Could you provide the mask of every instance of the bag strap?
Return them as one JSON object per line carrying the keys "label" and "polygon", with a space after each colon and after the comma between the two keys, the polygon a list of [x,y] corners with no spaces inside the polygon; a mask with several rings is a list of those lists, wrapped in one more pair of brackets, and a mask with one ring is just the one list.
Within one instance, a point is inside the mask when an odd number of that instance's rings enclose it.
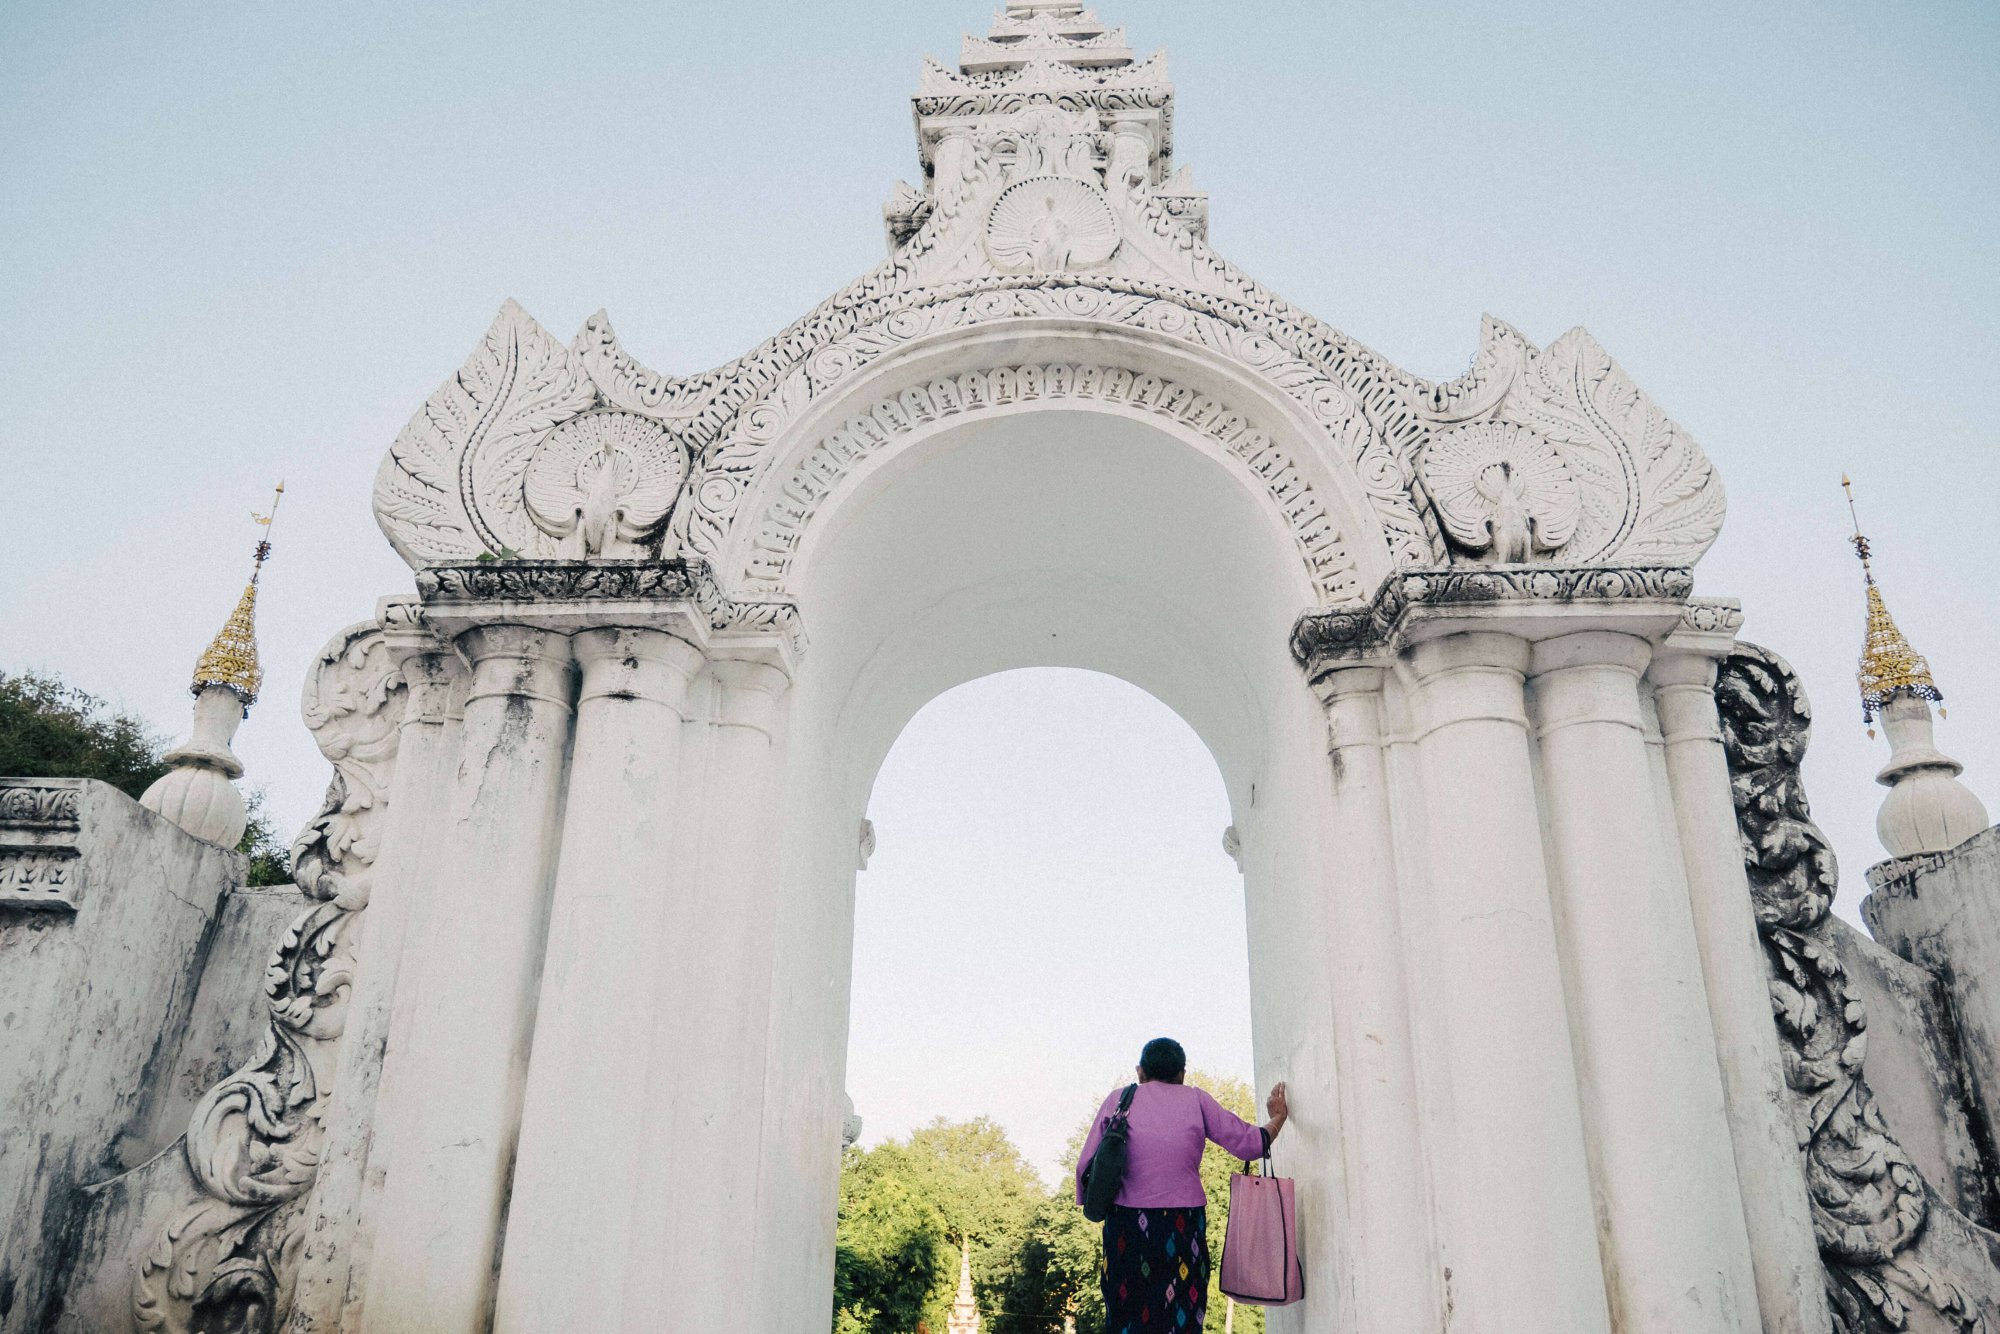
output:
{"label": "bag strap", "polygon": [[1128,1112],[1135,1095],[1138,1084],[1134,1083],[1124,1089],[1117,1108],[1117,1114],[1123,1115]]}

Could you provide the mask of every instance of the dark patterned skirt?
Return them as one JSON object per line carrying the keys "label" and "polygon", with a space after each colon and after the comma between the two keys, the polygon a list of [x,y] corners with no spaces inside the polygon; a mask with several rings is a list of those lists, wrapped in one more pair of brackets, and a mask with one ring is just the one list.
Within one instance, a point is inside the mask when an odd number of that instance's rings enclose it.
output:
{"label": "dark patterned skirt", "polygon": [[1105,1334],[1198,1334],[1203,1325],[1208,1295],[1210,1262],[1204,1208],[1135,1209],[1117,1206],[1102,1227],[1106,1266],[1101,1284],[1106,1311]]}

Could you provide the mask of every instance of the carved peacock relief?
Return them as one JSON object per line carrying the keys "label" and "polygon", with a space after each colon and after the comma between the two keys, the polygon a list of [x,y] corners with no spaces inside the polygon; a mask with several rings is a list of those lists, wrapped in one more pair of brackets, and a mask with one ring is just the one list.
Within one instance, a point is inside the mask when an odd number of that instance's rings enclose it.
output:
{"label": "carved peacock relief", "polygon": [[1488,420],[1445,431],[1433,439],[1423,453],[1421,471],[1444,529],[1454,544],[1495,564],[1521,564],[1562,549],[1573,538],[1580,513],[1580,493],[1564,459],[1546,439],[1526,427]]}

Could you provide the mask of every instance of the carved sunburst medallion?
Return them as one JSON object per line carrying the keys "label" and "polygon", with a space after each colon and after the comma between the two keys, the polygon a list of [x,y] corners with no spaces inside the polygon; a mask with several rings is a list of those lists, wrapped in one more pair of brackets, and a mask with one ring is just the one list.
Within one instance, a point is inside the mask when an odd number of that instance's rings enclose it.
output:
{"label": "carved sunburst medallion", "polygon": [[1015,183],[1002,192],[989,211],[986,227],[986,248],[995,265],[1005,271],[1020,273],[1063,272],[1089,268],[1107,261],[1117,251],[1121,238],[1117,217],[1100,191],[1087,182],[1068,176],[1035,176]]}
{"label": "carved sunburst medallion", "polygon": [[1489,420],[1462,426],[1436,436],[1423,452],[1421,471],[1446,533],[1456,545],[1501,564],[1519,563],[1563,547],[1574,535],[1581,510],[1579,489],[1565,461],[1549,441],[1526,427]]}
{"label": "carved sunburst medallion", "polygon": [[526,507],[538,528],[561,545],[557,554],[570,557],[629,556],[658,529],[678,499],[688,468],[685,451],[656,420],[618,409],[584,413],[555,428],[537,448],[522,479]]}

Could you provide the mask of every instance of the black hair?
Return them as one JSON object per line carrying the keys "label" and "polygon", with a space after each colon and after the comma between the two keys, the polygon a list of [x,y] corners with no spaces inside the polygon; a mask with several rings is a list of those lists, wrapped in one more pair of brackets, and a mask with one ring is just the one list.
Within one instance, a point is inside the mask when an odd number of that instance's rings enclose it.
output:
{"label": "black hair", "polygon": [[1183,1081],[1187,1064],[1185,1051],[1177,1041],[1162,1036],[1145,1044],[1140,1057],[1139,1069],[1149,1080],[1177,1084]]}

